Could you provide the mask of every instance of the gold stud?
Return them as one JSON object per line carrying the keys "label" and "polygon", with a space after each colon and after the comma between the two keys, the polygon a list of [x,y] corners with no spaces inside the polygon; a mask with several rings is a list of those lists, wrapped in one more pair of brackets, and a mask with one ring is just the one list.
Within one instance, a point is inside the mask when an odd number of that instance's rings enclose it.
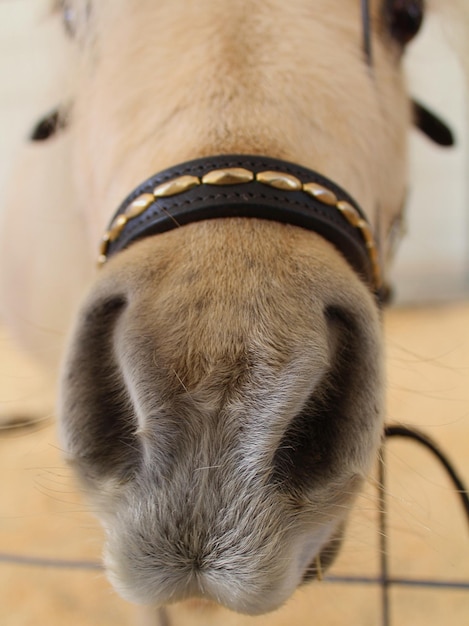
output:
{"label": "gold stud", "polygon": [[368,254],[373,264],[378,264],[379,262],[379,257],[377,248],[374,242],[367,244],[367,245]]}
{"label": "gold stud", "polygon": [[108,232],[109,240],[110,242],[114,242],[119,236],[127,223],[128,219],[125,215],[121,214],[121,215],[117,216],[115,220],[112,223],[110,228]]}
{"label": "gold stud", "polygon": [[378,264],[379,262],[378,250],[374,242],[371,242],[366,244],[367,250],[368,250],[368,254],[373,264]]}
{"label": "gold stud", "polygon": [[200,185],[200,180],[198,177],[189,175],[184,175],[166,182],[159,185],[153,190],[153,194],[156,198],[173,196],[182,193]]}
{"label": "gold stud", "polygon": [[368,255],[372,265],[373,281],[374,279],[375,288],[379,288],[382,284],[381,273],[378,250],[374,242],[368,242],[366,245],[368,251]]}
{"label": "gold stud", "polygon": [[339,201],[336,205],[337,209],[341,212],[350,224],[355,227],[358,227],[359,222],[363,221],[358,212],[349,202],[343,201]]}
{"label": "gold stud", "polygon": [[210,185],[228,185],[251,182],[254,178],[254,174],[249,170],[242,168],[225,168],[223,169],[213,170],[209,172],[202,177],[202,183]]}
{"label": "gold stud", "polygon": [[256,174],[257,181],[272,187],[283,190],[290,190],[292,191],[301,190],[302,184],[300,180],[296,177],[287,173],[272,171],[264,171]]}
{"label": "gold stud", "polygon": [[106,232],[102,238],[100,243],[99,250],[99,254],[102,256],[106,256],[108,247],[109,247],[109,240],[110,242],[109,236],[109,232]]}
{"label": "gold stud", "polygon": [[155,201],[154,195],[150,193],[144,193],[139,196],[132,201],[128,206],[124,212],[124,214],[129,220],[140,215],[145,212],[150,205]]}
{"label": "gold stud", "polygon": [[367,247],[374,243],[373,235],[371,230],[368,224],[365,220],[361,219],[357,224],[357,228],[359,228]]}
{"label": "gold stud", "polygon": [[303,184],[303,191],[304,191],[318,200],[323,203],[331,206],[335,206],[338,201],[337,197],[334,192],[314,182],[310,182]]}

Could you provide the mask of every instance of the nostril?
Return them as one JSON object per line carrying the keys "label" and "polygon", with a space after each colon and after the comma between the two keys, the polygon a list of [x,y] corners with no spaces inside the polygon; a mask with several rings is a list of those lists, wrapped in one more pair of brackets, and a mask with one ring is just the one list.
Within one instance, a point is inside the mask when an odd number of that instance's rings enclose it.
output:
{"label": "nostril", "polygon": [[118,316],[127,304],[127,299],[124,295],[118,294],[120,295],[114,295],[103,300],[93,304],[85,313],[83,324],[91,324],[95,325],[95,329],[106,329],[110,332],[117,319]]}
{"label": "nostril", "polygon": [[317,486],[331,473],[333,464],[333,447],[336,415],[338,408],[332,396],[332,383],[328,375],[318,390],[309,399],[303,409],[294,417],[284,434],[274,456],[273,466],[273,482],[287,489],[300,490]]}
{"label": "nostril", "polygon": [[341,327],[344,331],[353,333],[356,324],[352,313],[351,313],[341,306],[329,305],[324,309],[324,315],[329,325],[335,325]]}
{"label": "nostril", "polygon": [[328,325],[328,336],[331,358],[331,366],[302,409],[293,419],[287,427],[273,460],[273,479],[275,483],[289,489],[300,490],[322,485],[324,481],[340,472],[346,461],[346,451],[344,445],[348,430],[354,431],[354,417],[350,409],[356,384],[356,372],[358,365],[357,336],[354,329],[355,325],[353,320],[347,312],[339,308],[330,307],[324,312]]}
{"label": "nostril", "polygon": [[131,406],[115,355],[114,343],[116,325],[127,305],[127,299],[120,294],[94,302],[83,313],[64,367],[60,403],[62,433],[69,459],[77,468],[83,479],[92,485],[98,479],[111,475],[119,480],[127,475],[135,463],[135,422]]}

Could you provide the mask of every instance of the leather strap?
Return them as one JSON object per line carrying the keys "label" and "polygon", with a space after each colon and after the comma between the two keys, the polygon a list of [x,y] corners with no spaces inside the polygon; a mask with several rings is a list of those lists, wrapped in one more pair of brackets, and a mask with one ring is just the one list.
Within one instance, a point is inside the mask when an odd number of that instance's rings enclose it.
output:
{"label": "leather strap", "polygon": [[267,219],[302,227],[320,234],[337,248],[366,283],[378,294],[382,284],[377,284],[376,275],[362,231],[350,223],[338,209],[321,201],[302,190],[283,190],[263,183],[255,178],[251,181],[234,184],[215,185],[202,183],[192,188],[168,197],[155,198],[142,213],[126,222],[111,241],[108,235],[119,216],[125,215],[133,201],[143,194],[150,194],[160,185],[182,176],[194,176],[200,179],[213,170],[232,168],[243,168],[255,174],[268,171],[280,172],[294,176],[303,184],[312,182],[322,186],[336,195],[338,202],[345,202],[352,206],[362,223],[367,225],[365,216],[355,201],[340,186],[316,172],[289,162],[267,157],[244,155],[223,155],[193,160],[168,169],[153,176],[137,187],[123,202],[114,216],[109,230],[105,237],[105,260],[141,238],[158,234],[192,222],[216,218],[237,217]]}

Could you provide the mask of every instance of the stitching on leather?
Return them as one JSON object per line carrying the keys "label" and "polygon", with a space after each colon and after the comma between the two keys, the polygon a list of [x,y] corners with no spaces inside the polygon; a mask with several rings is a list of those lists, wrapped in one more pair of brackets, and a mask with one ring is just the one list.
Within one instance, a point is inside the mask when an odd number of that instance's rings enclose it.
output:
{"label": "stitching on leather", "polygon": [[[215,200],[226,201],[231,199],[244,200],[248,199],[254,201],[258,199],[267,201],[272,200],[293,206],[300,207],[306,210],[312,210],[316,213],[322,216],[326,216],[326,219],[331,219],[339,224],[349,224],[346,220],[340,216],[337,209],[331,208],[330,213],[325,210],[324,211],[312,204],[305,203],[285,197],[273,196],[249,193],[243,194],[235,192],[229,194],[211,194],[197,197],[191,200],[187,199],[181,202],[175,203],[169,203],[166,208],[160,198],[152,204],[146,212],[139,217],[142,219],[160,215],[164,215],[166,210],[170,216],[172,211],[183,206],[189,206],[209,200]],[[135,222],[139,222],[140,218],[136,218]],[[350,227],[354,232],[355,230],[351,225]],[[129,226],[133,223],[129,221]],[[160,208],[162,204],[164,208]]]}
{"label": "stitching on leather", "polygon": [[[127,239],[140,230],[143,225],[155,220],[155,224],[162,218],[170,220],[172,216],[177,222],[177,215],[172,215],[172,211],[184,206],[189,206],[206,201],[215,200],[223,201],[236,200],[246,201],[247,198],[254,202],[257,198],[266,201],[273,200],[281,203],[285,205],[293,206],[310,211],[326,221],[332,222],[349,234],[353,234],[354,238],[359,239],[359,232],[352,226],[331,206],[331,210],[320,208],[314,204],[303,203],[290,197],[274,195],[260,194],[249,192],[242,194],[238,192],[224,193],[214,193],[206,195],[200,195],[200,190],[198,197],[190,199],[186,199],[180,202],[167,202],[168,206],[164,206],[164,199],[159,199],[149,207],[145,213],[126,225]],[[220,216],[208,217],[204,219],[219,219]],[[289,191],[288,194],[296,193]]]}

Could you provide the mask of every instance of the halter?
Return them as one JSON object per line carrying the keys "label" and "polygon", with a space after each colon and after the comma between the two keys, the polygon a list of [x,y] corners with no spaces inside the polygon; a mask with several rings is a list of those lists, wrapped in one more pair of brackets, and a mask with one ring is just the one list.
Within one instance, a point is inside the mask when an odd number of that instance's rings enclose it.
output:
{"label": "halter", "polygon": [[190,161],[156,174],[137,187],[121,204],[101,242],[99,263],[104,264],[109,257],[142,238],[167,231],[197,221],[227,217],[246,217],[270,220],[299,226],[319,234],[334,244],[380,299],[382,283],[378,250],[370,227],[359,205],[339,186],[319,173],[286,161],[266,157],[246,155],[222,155]]}

